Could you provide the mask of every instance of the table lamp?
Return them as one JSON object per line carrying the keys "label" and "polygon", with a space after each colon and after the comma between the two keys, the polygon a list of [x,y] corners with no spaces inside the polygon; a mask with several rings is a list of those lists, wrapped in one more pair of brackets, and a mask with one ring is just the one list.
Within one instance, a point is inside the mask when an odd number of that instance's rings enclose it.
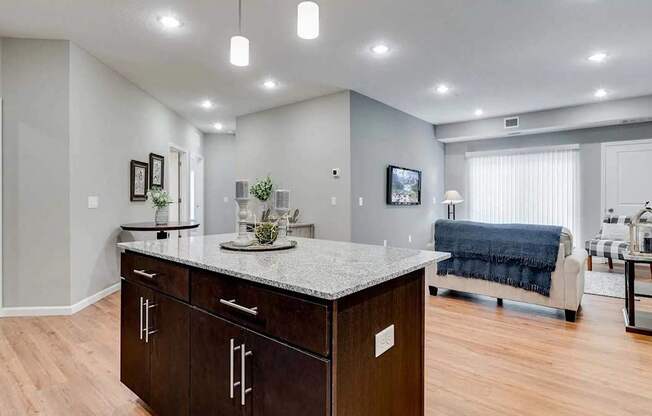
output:
{"label": "table lamp", "polygon": [[445,192],[444,199],[441,203],[448,205],[448,219],[455,220],[456,211],[455,210],[455,206],[460,203],[464,201],[460,193],[456,190],[449,190]]}

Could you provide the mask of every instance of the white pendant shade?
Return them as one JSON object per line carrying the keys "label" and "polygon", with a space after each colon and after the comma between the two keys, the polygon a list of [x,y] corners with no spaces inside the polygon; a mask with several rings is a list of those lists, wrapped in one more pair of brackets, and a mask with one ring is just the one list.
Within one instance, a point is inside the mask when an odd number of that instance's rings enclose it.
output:
{"label": "white pendant shade", "polygon": [[244,67],[249,65],[249,41],[246,37],[239,35],[231,37],[230,50],[230,60],[231,64],[235,66]]}
{"label": "white pendant shade", "polygon": [[297,5],[297,35],[303,39],[316,39],[319,35],[319,7],[317,3],[310,1],[303,1]]}

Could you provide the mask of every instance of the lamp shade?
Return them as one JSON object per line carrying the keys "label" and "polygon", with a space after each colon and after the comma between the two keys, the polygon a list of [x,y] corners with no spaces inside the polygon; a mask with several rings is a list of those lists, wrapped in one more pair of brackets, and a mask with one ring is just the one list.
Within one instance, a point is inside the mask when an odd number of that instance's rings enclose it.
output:
{"label": "lamp shade", "polygon": [[444,199],[441,204],[454,204],[452,205],[458,204],[464,201],[464,200],[460,193],[456,190],[449,190],[445,192]]}

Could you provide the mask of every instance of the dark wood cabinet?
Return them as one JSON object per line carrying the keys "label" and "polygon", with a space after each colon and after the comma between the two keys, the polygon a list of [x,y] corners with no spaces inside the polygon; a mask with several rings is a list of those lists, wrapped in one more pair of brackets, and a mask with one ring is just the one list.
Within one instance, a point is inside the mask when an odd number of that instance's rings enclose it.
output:
{"label": "dark wood cabinet", "polygon": [[183,416],[189,413],[190,320],[190,307],[170,297],[138,284],[123,280],[121,299],[121,381],[152,408],[158,415]]}
{"label": "dark wood cabinet", "polygon": [[[424,416],[424,334],[425,270],[421,269],[336,300],[323,300],[155,258],[127,252],[122,257],[121,334],[121,380],[159,416],[348,416],[368,415],[381,416]],[[376,354],[376,335],[393,325],[393,345],[381,354]]]}
{"label": "dark wood cabinet", "polygon": [[235,350],[242,338],[242,328],[225,320],[210,315],[198,310],[192,310],[191,315],[191,332],[192,348],[190,364],[191,370],[190,380],[191,402],[190,408],[192,415],[221,416],[229,416],[242,415],[243,410],[240,399],[240,392],[237,385],[233,385],[241,380],[240,366],[235,364],[240,362],[239,350]]}
{"label": "dark wood cabinet", "polygon": [[150,384],[150,363],[149,346],[144,342],[143,323],[143,309],[144,301],[147,297],[152,295],[152,291],[139,285],[122,280],[121,289],[121,333],[120,380],[124,384],[145,402],[149,402]]}
{"label": "dark wood cabinet", "polygon": [[263,416],[324,416],[330,414],[329,374],[330,369],[328,360],[309,354],[277,341],[241,327],[223,319],[195,309],[191,315],[191,338],[192,342],[191,367],[191,415],[248,416],[258,415]]}
{"label": "dark wood cabinet", "polygon": [[312,355],[253,332],[245,330],[245,340],[244,345],[251,355],[247,356],[244,363],[247,375],[245,387],[252,389],[246,397],[246,404],[244,408],[246,416],[286,416],[290,415],[313,416],[323,416],[330,415],[330,366],[328,360]]}
{"label": "dark wood cabinet", "polygon": [[188,415],[189,409],[190,327],[190,307],[166,295],[156,293],[154,297],[155,304],[150,313],[151,324],[149,344],[150,348],[150,405],[160,415],[181,416]]}

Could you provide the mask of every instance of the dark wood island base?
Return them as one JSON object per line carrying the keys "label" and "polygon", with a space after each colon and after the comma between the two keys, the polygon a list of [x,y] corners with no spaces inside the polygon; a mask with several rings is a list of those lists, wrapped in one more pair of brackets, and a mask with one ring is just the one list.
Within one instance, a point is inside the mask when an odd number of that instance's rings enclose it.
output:
{"label": "dark wood island base", "polygon": [[[127,251],[122,255],[121,380],[159,415],[181,416],[185,415],[336,416],[424,416],[424,325],[425,273],[423,268],[336,300],[327,300],[287,291],[153,257]],[[394,345],[376,358],[376,334],[394,325]]]}

